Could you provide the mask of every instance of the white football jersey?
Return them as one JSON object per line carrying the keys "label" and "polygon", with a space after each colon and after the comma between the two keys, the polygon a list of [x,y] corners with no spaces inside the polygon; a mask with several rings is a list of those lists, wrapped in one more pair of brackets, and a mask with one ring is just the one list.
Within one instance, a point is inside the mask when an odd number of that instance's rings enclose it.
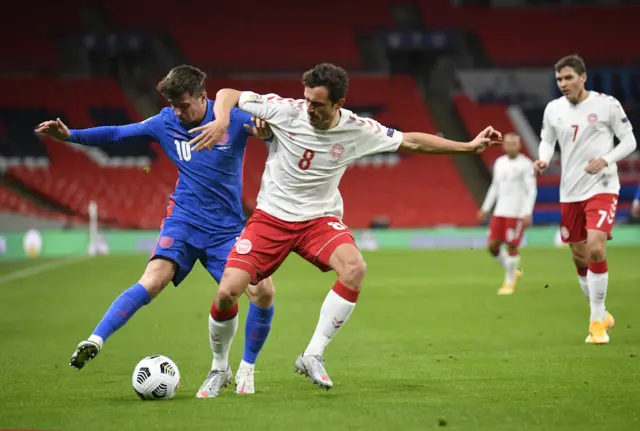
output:
{"label": "white football jersey", "polygon": [[561,152],[561,167],[560,202],[576,202],[585,200],[597,194],[606,193],[618,194],[620,187],[616,164],[612,163],[595,175],[586,173],[585,169],[591,159],[603,157],[613,149],[614,133],[618,138],[633,129],[621,105],[614,97],[591,91],[585,100],[576,105],[571,104],[566,97],[561,97],[548,103],[545,109],[540,139],[553,145],[558,141]]}
{"label": "white football jersey", "polygon": [[275,94],[262,95],[251,92],[243,92],[238,105],[240,109],[268,122],[273,130],[274,137],[269,152],[257,201],[257,208],[284,221],[303,221],[325,216],[333,216],[343,219],[343,202],[337,186],[349,164],[361,157],[378,153],[396,151],[402,142],[403,136],[401,132],[384,126],[373,120],[359,117],[349,110],[341,109],[339,122],[334,128],[327,130],[316,129],[309,122],[304,100],[285,99]]}
{"label": "white football jersey", "polygon": [[533,162],[526,156],[520,154],[512,160],[506,154],[498,158],[495,162],[493,170],[493,179],[482,207],[482,211],[490,211],[493,206],[493,216],[516,218],[522,218],[532,214],[537,194],[536,180],[533,167]]}

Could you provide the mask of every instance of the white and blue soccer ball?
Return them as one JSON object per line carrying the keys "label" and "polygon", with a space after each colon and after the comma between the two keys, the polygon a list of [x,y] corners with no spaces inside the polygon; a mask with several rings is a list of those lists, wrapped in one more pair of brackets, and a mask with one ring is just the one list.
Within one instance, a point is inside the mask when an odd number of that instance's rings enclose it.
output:
{"label": "white and blue soccer ball", "polygon": [[177,366],[172,360],[165,356],[159,355],[152,355],[141,360],[135,367],[132,378],[132,384],[135,391],[140,398],[144,400],[160,400],[173,398],[177,392],[180,384],[180,373]]}

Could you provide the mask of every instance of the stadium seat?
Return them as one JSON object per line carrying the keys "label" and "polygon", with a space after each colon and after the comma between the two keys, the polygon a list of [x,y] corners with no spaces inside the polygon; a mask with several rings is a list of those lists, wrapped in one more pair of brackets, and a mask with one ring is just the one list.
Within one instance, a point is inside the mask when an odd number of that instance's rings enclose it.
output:
{"label": "stadium seat", "polygon": [[[22,182],[29,189],[43,197],[52,200],[85,220],[88,218],[88,205],[91,200],[98,202],[100,221],[113,227],[134,228],[157,228],[164,214],[169,194],[173,191],[176,178],[176,169],[156,144],[106,149],[106,153],[45,138],[34,138],[31,131],[38,122],[59,116],[72,127],[81,128],[98,125],[104,121],[123,123],[141,120],[126,98],[116,81],[107,79],[0,78],[0,111],[4,141],[21,143],[0,148],[1,156],[21,160],[19,164],[9,164],[7,175]],[[142,167],[124,163],[125,159],[143,155],[150,159],[151,168],[148,174]],[[49,166],[27,163],[27,157],[35,154],[49,157]],[[104,159],[110,155],[115,160],[124,160],[120,164],[105,166]],[[67,103],[70,98],[75,103]]]}
{"label": "stadium seat", "polygon": [[[114,23],[123,28],[165,33],[170,35],[178,48],[189,62],[206,70],[227,71],[282,71],[303,70],[313,66],[319,60],[333,62],[352,70],[362,69],[362,61],[356,38],[357,33],[391,26],[390,0],[370,3],[363,0],[342,3],[334,8],[313,8],[313,22],[309,22],[309,10],[292,0],[278,2],[277,7],[265,7],[263,2],[253,0],[243,1],[242,10],[255,13],[240,13],[235,3],[198,1],[189,4],[192,10],[198,10],[198,15],[211,19],[207,26],[194,23],[193,14],[174,14],[167,20],[167,9],[149,0],[131,2],[116,0],[103,3]],[[348,19],[349,26],[340,25],[341,18]],[[233,39],[234,43],[227,43],[227,39]]]}
{"label": "stadium seat", "polygon": [[[448,0],[422,0],[418,3],[428,27],[435,29],[455,28],[465,32],[475,32],[487,53],[496,66],[503,67],[543,66],[550,67],[560,58],[570,53],[578,53],[588,60],[588,66],[631,65],[637,63],[640,57],[636,42],[640,37],[640,28],[636,23],[640,10],[637,5],[616,6],[551,6],[531,8],[460,6],[452,6]],[[610,43],[609,34],[616,34],[616,43]],[[597,23],[597,31],[594,31],[593,23]]]}

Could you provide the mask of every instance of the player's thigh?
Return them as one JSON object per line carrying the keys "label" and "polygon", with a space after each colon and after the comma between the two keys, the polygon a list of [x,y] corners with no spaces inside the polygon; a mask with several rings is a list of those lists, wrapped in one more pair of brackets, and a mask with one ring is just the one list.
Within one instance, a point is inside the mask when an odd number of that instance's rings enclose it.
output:
{"label": "player's thigh", "polygon": [[248,222],[239,239],[232,248],[227,259],[226,268],[237,268],[250,274],[252,284],[257,284],[262,280],[271,276],[284,261],[293,248],[297,235],[291,224],[280,220],[257,209]]}
{"label": "player's thigh", "polygon": [[492,216],[489,223],[489,233],[488,237],[489,243],[497,243],[499,244],[505,242],[506,238],[505,235],[506,231],[505,218],[497,216]]}
{"label": "player's thigh", "polygon": [[520,246],[525,230],[524,221],[519,218],[507,218],[505,221],[505,241],[508,246],[512,248],[516,248]]}
{"label": "player's thigh", "polygon": [[561,203],[561,237],[563,242],[571,244],[583,242],[587,240],[586,223],[586,216],[584,208],[584,202],[572,202],[570,203]]}
{"label": "player's thigh", "polygon": [[[611,233],[615,223],[616,214],[617,210],[618,196],[614,194],[598,194],[587,200],[585,205],[586,227],[586,231],[598,231],[604,233],[605,238],[611,239]],[[601,236],[594,233],[591,238],[599,238]]]}
{"label": "player's thigh", "polygon": [[191,241],[195,233],[190,231],[189,226],[182,222],[169,219],[165,219],[158,239],[150,257],[150,262],[157,260],[169,261],[173,263],[174,273],[170,280],[173,281],[174,285],[178,286],[191,271],[196,261],[200,257],[201,250],[192,244]]}
{"label": "player's thigh", "polygon": [[[321,270],[326,272],[332,269],[339,273],[345,271],[345,265],[338,264],[337,268],[331,266],[331,258],[339,248],[344,251],[339,252],[341,257],[340,262],[348,260],[349,264],[364,266],[364,261],[360,252],[356,246],[352,233],[348,227],[338,219],[334,217],[323,217],[311,221],[307,223],[297,242],[295,250],[301,257],[313,264]],[[347,247],[341,247],[343,245],[347,245]]]}
{"label": "player's thigh", "polygon": [[201,258],[201,262],[204,267],[216,282],[219,285],[227,262],[227,258],[238,241],[242,232],[239,231],[224,235],[213,236],[209,242],[210,244],[204,249],[204,254]]}

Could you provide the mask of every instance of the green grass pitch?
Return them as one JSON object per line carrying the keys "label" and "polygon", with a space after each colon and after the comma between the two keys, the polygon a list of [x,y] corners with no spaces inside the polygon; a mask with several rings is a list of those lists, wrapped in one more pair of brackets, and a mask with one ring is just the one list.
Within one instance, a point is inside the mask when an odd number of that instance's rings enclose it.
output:
{"label": "green grass pitch", "polygon": [[[330,392],[321,391],[293,371],[293,362],[311,337],[322,300],[334,281],[333,273],[323,274],[296,256],[291,256],[274,277],[276,285],[276,312],[270,337],[259,360],[256,375],[257,395],[236,397],[229,388],[218,399],[194,399],[194,395],[210,367],[207,315],[216,285],[199,265],[180,288],[169,287],[153,304],[144,308],[118,333],[109,340],[100,356],[79,373],[68,367],[68,360],[77,343],[87,337],[114,298],[138,279],[147,260],[144,255],[96,257],[0,284],[0,428],[43,430],[357,430],[461,429],[470,430],[640,430],[640,248],[609,249],[610,286],[607,304],[617,323],[608,346],[584,345],[588,324],[588,305],[578,285],[567,249],[523,250],[522,266],[525,272],[515,296],[502,297],[495,294],[502,281],[502,270],[481,250],[390,252],[367,253],[368,273],[356,311],[326,351],[325,360],[335,386]],[[143,403],[130,387],[132,370],[139,359],[151,354],[165,354],[179,365],[183,382],[175,400]],[[242,298],[240,328],[230,356],[234,370],[240,360],[247,300]],[[0,264],[0,280],[43,262]]]}

